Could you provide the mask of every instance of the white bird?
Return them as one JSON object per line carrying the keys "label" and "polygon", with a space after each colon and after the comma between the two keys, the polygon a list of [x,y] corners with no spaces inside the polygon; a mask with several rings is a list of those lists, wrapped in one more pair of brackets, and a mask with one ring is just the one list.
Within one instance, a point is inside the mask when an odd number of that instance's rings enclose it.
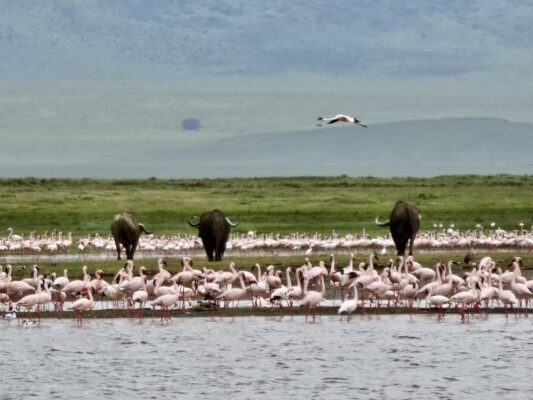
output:
{"label": "white bird", "polygon": [[[366,128],[368,126],[360,122],[360,120],[353,116],[341,114],[338,114],[333,117],[327,118],[322,117],[318,117],[317,120],[326,122],[328,124],[332,124],[337,122],[341,122],[354,123]],[[318,125],[321,126],[323,125]]]}
{"label": "white bird", "polygon": [[341,321],[342,321],[343,315],[344,313],[348,314],[347,320],[349,323],[351,316],[351,314],[356,310],[358,301],[358,295],[357,286],[355,282],[351,284],[350,288],[354,288],[354,292],[351,298],[347,295],[347,299],[343,301],[338,310],[338,314],[341,314]]}
{"label": "white bird", "polygon": [[2,319],[5,320],[10,321],[8,320],[13,320],[17,318],[17,315],[15,311],[10,311],[8,312],[7,312],[2,315]]}
{"label": "white bird", "polygon": [[7,230],[9,233],[8,237],[6,238],[9,240],[18,242],[22,241],[22,236],[15,234],[13,234],[13,229],[14,228],[11,227],[7,228]]}

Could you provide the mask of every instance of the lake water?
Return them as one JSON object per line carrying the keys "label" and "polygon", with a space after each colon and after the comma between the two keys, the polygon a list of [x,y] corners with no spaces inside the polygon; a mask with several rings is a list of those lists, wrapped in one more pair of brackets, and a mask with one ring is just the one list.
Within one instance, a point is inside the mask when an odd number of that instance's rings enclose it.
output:
{"label": "lake water", "polygon": [[340,322],[336,316],[324,316],[316,323],[305,323],[303,316],[281,319],[260,317],[218,318],[177,318],[165,326],[148,318],[143,324],[125,319],[86,319],[79,329],[73,320],[44,319],[39,327],[25,328],[15,322],[0,321],[2,386],[0,396],[2,400],[26,398],[43,399],[102,398],[125,399],[223,399],[231,397],[242,399],[347,399],[458,399],[532,399],[533,318],[510,318],[508,323],[503,315],[490,315],[487,320],[475,316],[469,323],[461,324],[457,315],[447,315],[444,322],[438,323],[434,316],[383,315],[378,319],[356,315],[350,323]]}

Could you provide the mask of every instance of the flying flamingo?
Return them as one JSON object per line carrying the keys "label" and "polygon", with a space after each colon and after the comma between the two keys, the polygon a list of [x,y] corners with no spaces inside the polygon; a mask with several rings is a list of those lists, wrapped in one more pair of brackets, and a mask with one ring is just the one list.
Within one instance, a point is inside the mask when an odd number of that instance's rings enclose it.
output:
{"label": "flying flamingo", "polygon": [[[368,126],[364,124],[358,119],[354,116],[346,115],[342,114],[338,114],[333,117],[327,118],[322,117],[318,117],[317,120],[326,122],[328,125],[331,124],[338,122],[354,123],[366,128]],[[317,125],[322,127],[322,124]]]}

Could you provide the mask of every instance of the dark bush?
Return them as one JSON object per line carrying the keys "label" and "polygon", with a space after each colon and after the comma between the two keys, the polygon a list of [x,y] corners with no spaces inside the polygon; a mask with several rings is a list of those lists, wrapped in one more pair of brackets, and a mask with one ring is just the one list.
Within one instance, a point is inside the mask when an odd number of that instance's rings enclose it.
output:
{"label": "dark bush", "polygon": [[200,120],[196,118],[187,118],[182,121],[182,126],[183,130],[199,130],[202,126]]}

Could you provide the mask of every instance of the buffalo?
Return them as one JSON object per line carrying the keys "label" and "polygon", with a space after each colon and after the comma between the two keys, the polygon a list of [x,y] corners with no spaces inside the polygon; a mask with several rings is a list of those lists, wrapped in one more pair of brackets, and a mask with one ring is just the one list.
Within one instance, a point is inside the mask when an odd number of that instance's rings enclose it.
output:
{"label": "buffalo", "polygon": [[141,232],[142,233],[151,234],[151,232],[147,231],[143,224],[138,222],[134,214],[130,213],[121,213],[115,215],[111,224],[111,232],[115,241],[117,252],[117,259],[121,260],[121,249],[120,245],[124,246],[128,260],[133,260],[134,254],[137,248]]}
{"label": "buffalo", "polygon": [[381,227],[389,226],[392,237],[396,247],[398,256],[404,256],[407,244],[409,240],[409,255],[412,255],[415,238],[420,226],[420,221],[421,217],[417,208],[415,205],[401,201],[398,201],[393,208],[388,221],[384,222],[380,222],[378,216],[374,222]]}
{"label": "buffalo", "polygon": [[220,210],[216,209],[211,211],[203,213],[198,219],[197,222],[193,222],[188,218],[188,222],[191,227],[198,228],[199,232],[199,237],[202,239],[203,245],[209,261],[220,261],[226,248],[226,243],[229,237],[230,228],[238,226],[239,222],[232,223]]}

